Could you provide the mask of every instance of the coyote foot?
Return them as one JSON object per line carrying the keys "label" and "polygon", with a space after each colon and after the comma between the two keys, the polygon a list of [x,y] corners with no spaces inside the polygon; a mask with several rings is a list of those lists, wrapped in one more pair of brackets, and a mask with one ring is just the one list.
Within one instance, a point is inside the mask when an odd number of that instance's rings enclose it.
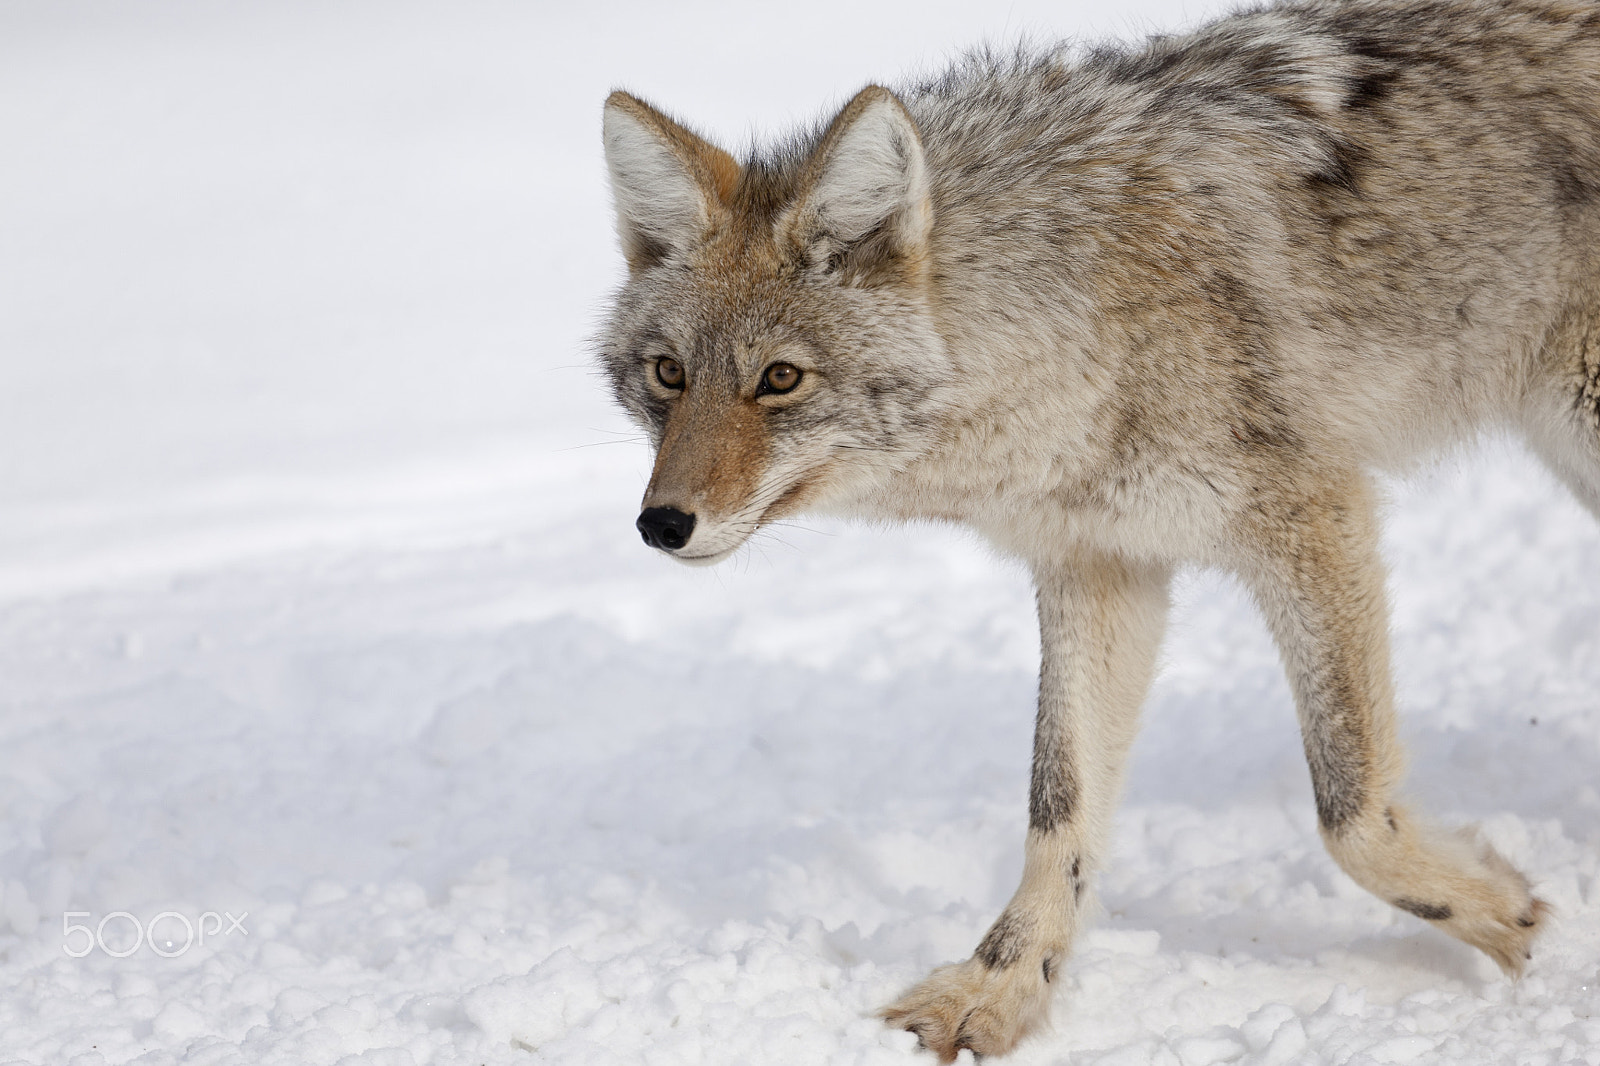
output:
{"label": "coyote foot", "polygon": [[1532,895],[1527,878],[1487,844],[1474,841],[1470,834],[1461,837],[1476,844],[1477,874],[1446,897],[1450,901],[1441,907],[1418,906],[1409,900],[1396,901],[1397,905],[1432,922],[1442,930],[1479,949],[1491,957],[1508,977],[1517,978],[1531,956],[1530,943],[1545,927],[1550,905]]}
{"label": "coyote foot", "polygon": [[1044,960],[1027,961],[1023,958],[1004,968],[991,969],[973,957],[961,963],[939,968],[897,1002],[880,1013],[888,1023],[918,1034],[919,1042],[943,1063],[953,1062],[961,1048],[971,1049],[979,1057],[1005,1054],[1047,1018],[1051,990],[1047,978],[1051,964]]}
{"label": "coyote foot", "polygon": [[1388,831],[1330,843],[1330,849],[1355,879],[1399,908],[1420,918],[1490,956],[1509,977],[1518,977],[1530,957],[1530,943],[1545,927],[1550,906],[1533,895],[1528,879],[1471,828],[1442,832],[1417,826],[1401,809],[1393,808],[1386,813]]}

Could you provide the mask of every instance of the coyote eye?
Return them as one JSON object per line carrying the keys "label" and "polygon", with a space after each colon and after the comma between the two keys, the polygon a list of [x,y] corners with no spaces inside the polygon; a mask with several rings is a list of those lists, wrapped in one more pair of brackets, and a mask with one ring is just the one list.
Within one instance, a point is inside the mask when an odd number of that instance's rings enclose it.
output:
{"label": "coyote eye", "polygon": [[787,363],[776,363],[766,369],[762,377],[758,394],[779,393],[786,393],[793,390],[798,384],[802,376],[801,369]]}
{"label": "coyote eye", "polygon": [[671,389],[683,389],[685,380],[685,373],[681,364],[671,357],[662,357],[655,363],[655,370],[658,381],[664,386]]}

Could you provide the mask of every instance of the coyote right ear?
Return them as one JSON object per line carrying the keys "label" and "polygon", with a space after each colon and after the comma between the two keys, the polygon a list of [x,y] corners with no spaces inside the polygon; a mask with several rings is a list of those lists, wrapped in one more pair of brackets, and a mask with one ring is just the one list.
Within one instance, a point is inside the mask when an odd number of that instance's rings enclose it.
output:
{"label": "coyote right ear", "polygon": [[605,101],[603,136],[623,251],[631,270],[637,272],[697,244],[725,210],[724,203],[736,184],[741,170],[735,159],[630,94],[617,90]]}

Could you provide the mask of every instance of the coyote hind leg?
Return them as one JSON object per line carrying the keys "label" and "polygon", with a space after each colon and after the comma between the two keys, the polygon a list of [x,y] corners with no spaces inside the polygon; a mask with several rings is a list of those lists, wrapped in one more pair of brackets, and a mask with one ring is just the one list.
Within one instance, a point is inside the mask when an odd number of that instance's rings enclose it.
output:
{"label": "coyote hind leg", "polygon": [[1428,829],[1395,800],[1404,762],[1397,735],[1388,663],[1387,618],[1373,507],[1365,479],[1353,473],[1326,480],[1304,498],[1261,511],[1245,574],[1275,636],[1294,691],[1315,794],[1321,835],[1331,855],[1355,882],[1399,908],[1484,951],[1511,976],[1519,973],[1548,910],[1532,895],[1527,879],[1489,846],[1467,832],[1447,833]]}

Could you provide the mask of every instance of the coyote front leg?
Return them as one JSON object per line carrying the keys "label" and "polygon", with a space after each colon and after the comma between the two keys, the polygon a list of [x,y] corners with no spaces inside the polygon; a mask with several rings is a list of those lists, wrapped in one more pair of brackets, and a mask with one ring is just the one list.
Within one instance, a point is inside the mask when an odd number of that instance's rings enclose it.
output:
{"label": "coyote front leg", "polygon": [[887,1021],[917,1033],[923,1044],[948,1063],[963,1046],[981,1055],[1006,1053],[1048,1014],[1051,987],[1091,898],[1090,877],[1102,858],[1106,829],[1119,790],[1127,751],[1136,731],[1138,711],[1149,685],[1167,614],[1169,570],[1101,556],[1035,569],[1041,631],[1042,661],[1023,878],[1016,893],[968,961],[941,968],[883,1013]]}
{"label": "coyote front leg", "polygon": [[1358,884],[1399,908],[1484,951],[1510,975],[1519,973],[1548,908],[1531,895],[1527,879],[1471,831],[1443,833],[1417,822],[1394,799],[1403,771],[1403,755],[1397,736],[1388,660],[1387,620],[1372,501],[1364,477],[1352,474],[1330,479],[1300,500],[1259,507],[1242,566],[1276,638],[1296,699],[1322,836],[1331,855]]}

